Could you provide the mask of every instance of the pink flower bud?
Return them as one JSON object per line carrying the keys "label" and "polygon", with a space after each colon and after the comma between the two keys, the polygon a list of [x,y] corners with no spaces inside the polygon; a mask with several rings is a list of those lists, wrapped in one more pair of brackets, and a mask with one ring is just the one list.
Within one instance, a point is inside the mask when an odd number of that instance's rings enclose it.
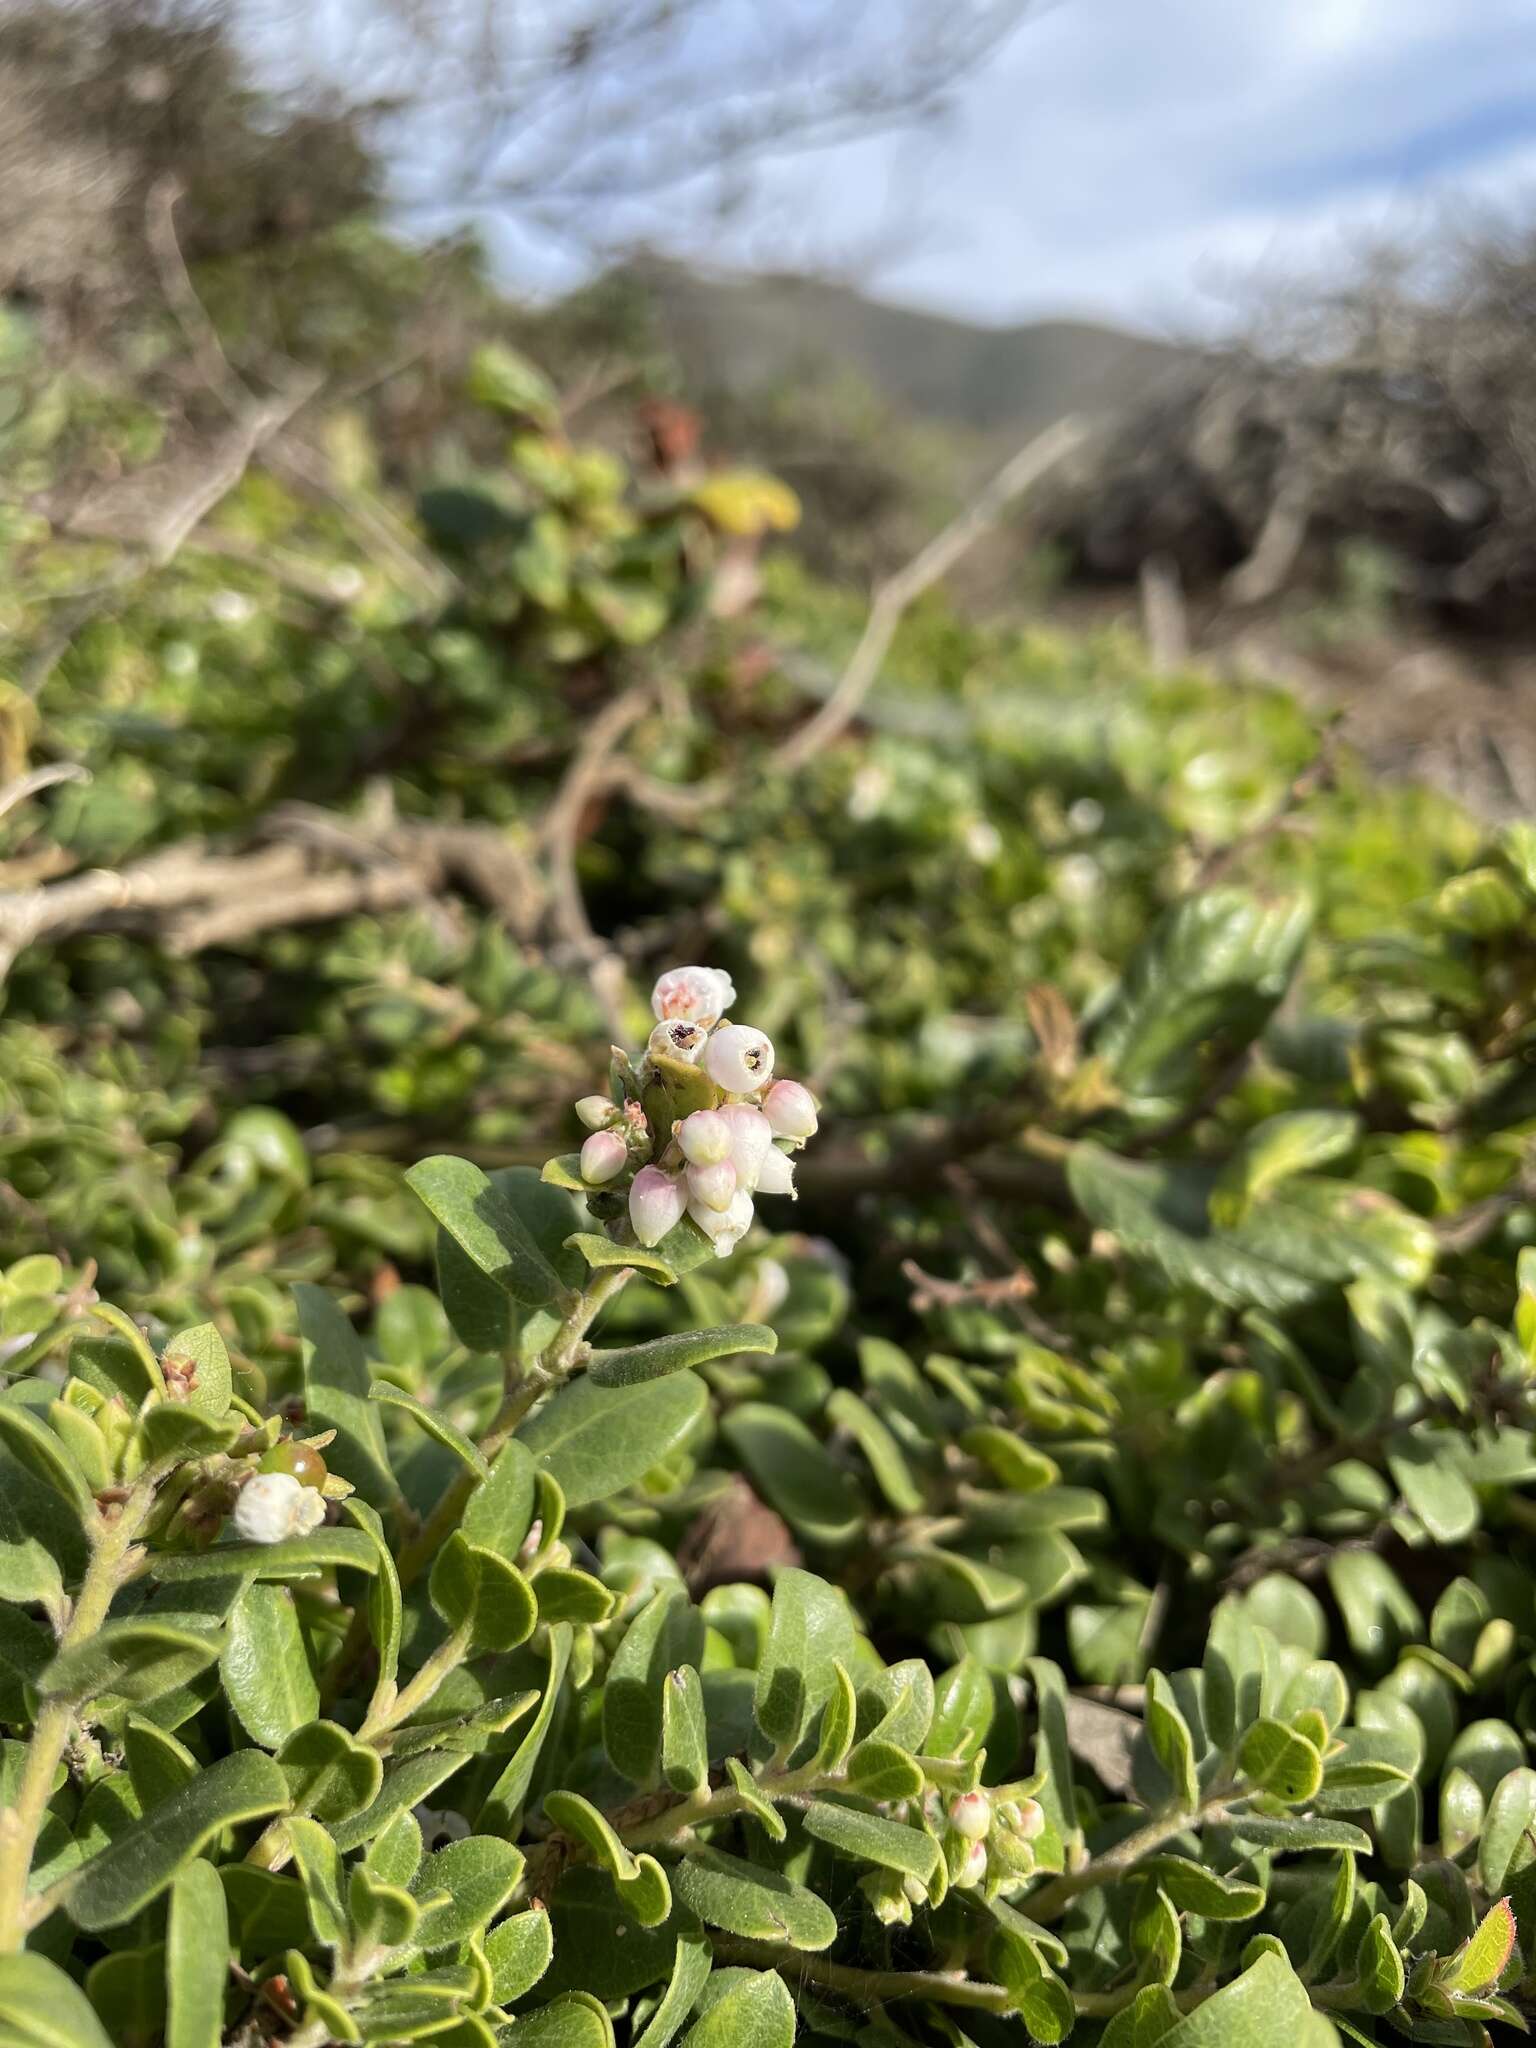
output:
{"label": "pink flower bud", "polygon": [[658,979],[652,993],[653,1015],[662,1020],[677,1019],[708,1025],[718,1020],[736,999],[736,992],[729,975],[722,970],[696,966],[686,966],[669,970]]}
{"label": "pink flower bud", "polygon": [[737,1192],[737,1178],[735,1168],[727,1158],[710,1164],[688,1166],[686,1176],[691,1200],[696,1201],[714,1211],[726,1211]]}
{"label": "pink flower bud", "polygon": [[574,1107],[579,1119],[590,1132],[605,1128],[620,1115],[612,1101],[606,1095],[592,1094],[579,1098]]}
{"label": "pink flower bud", "polygon": [[981,1792],[971,1791],[957,1796],[949,1805],[948,1816],[950,1823],[961,1836],[973,1843],[984,1841],[991,1828],[992,1814],[990,1801]]}
{"label": "pink flower bud", "polygon": [[981,1883],[987,1872],[987,1852],[984,1842],[972,1841],[960,1869],[951,1881],[954,1889],[971,1889]]}
{"label": "pink flower bud", "polygon": [[653,1164],[640,1169],[631,1185],[629,1199],[629,1214],[637,1239],[646,1247],[654,1247],[680,1222],[687,1206],[687,1194],[681,1179],[669,1175]]}
{"label": "pink flower bud", "polygon": [[763,1033],[747,1026],[725,1025],[711,1035],[705,1048],[703,1062],[706,1071],[717,1086],[733,1094],[750,1094],[767,1085],[773,1074],[774,1052],[771,1042]]}
{"label": "pink flower bud", "polygon": [[815,1134],[818,1126],[817,1108],[813,1097],[803,1085],[792,1080],[780,1079],[772,1084],[763,1098],[762,1109],[776,1137],[805,1139]]}
{"label": "pink flower bud", "polygon": [[707,1034],[704,1026],[687,1020],[668,1020],[657,1024],[651,1032],[648,1042],[648,1050],[651,1054],[690,1063],[696,1063],[706,1044]]}
{"label": "pink flower bud", "polygon": [[598,1130],[588,1137],[581,1148],[580,1167],[583,1179],[592,1184],[600,1185],[612,1180],[624,1169],[628,1159],[628,1151],[622,1136],[616,1131]]}
{"label": "pink flower bud", "polygon": [[772,1144],[771,1128],[760,1112],[748,1104],[726,1104],[716,1113],[728,1125],[730,1132],[730,1159],[736,1170],[738,1185],[750,1192],[756,1188],[763,1161]]}
{"label": "pink flower bud", "polygon": [[795,1196],[794,1175],[794,1164],[786,1154],[771,1145],[760,1163],[756,1192],[760,1194]]}
{"label": "pink flower bud", "polygon": [[709,1166],[729,1159],[731,1150],[731,1127],[729,1122],[716,1111],[698,1110],[683,1119],[677,1134],[679,1144],[684,1156],[692,1165]]}
{"label": "pink flower bud", "polygon": [[688,1204],[688,1214],[712,1238],[718,1256],[728,1255],[751,1227],[754,1211],[750,1195],[739,1189],[725,1210],[717,1211],[691,1198]]}

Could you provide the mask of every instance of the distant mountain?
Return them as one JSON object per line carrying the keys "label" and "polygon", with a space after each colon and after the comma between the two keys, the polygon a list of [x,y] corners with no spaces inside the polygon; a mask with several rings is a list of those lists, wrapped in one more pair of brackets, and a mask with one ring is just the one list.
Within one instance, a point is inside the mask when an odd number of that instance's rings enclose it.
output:
{"label": "distant mountain", "polygon": [[879,302],[851,288],[821,279],[788,275],[710,275],[648,257],[631,268],[653,304],[664,337],[694,390],[721,387],[741,396],[784,380],[800,369],[841,363],[857,371],[889,401],[923,418],[971,429],[987,438],[1014,439],[1070,410],[1113,410],[1138,400],[1193,361],[1193,352],[1158,340],[1083,321],[1045,321],[994,329]]}

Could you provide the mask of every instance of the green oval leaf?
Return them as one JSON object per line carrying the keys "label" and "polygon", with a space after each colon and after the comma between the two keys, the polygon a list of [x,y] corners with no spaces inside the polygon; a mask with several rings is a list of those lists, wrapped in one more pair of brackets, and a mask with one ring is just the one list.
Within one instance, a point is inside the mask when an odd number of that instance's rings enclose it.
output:
{"label": "green oval leaf", "polygon": [[446,1229],[475,1265],[515,1300],[527,1307],[540,1307],[559,1298],[565,1286],[506,1187],[498,1187],[471,1162],[439,1154],[409,1169],[404,1178],[442,1227]]}
{"label": "green oval leaf", "polygon": [[221,1679],[233,1709],[252,1740],[272,1750],[319,1715],[319,1692],[310,1665],[291,1592],[284,1586],[254,1583],[245,1586],[229,1617],[220,1658]]}
{"label": "green oval leaf", "polygon": [[588,1366],[588,1377],[600,1386],[622,1386],[653,1380],[717,1358],[745,1353],[771,1354],[777,1350],[777,1334],[762,1324],[739,1324],[676,1333],[622,1349],[593,1351]]}
{"label": "green oval leaf", "polygon": [[627,1488],[658,1464],[686,1437],[708,1405],[708,1391],[703,1381],[686,1369],[661,1380],[608,1389],[582,1377],[559,1390],[521,1432],[519,1440],[560,1485],[568,1507],[575,1510]]}
{"label": "green oval leaf", "polygon": [[837,1920],[830,1907],[818,1896],[777,1871],[752,1865],[716,1849],[694,1848],[673,1871],[672,1888],[676,1897],[708,1925],[748,1938],[772,1941],[812,1952],[827,1948],[837,1935]]}

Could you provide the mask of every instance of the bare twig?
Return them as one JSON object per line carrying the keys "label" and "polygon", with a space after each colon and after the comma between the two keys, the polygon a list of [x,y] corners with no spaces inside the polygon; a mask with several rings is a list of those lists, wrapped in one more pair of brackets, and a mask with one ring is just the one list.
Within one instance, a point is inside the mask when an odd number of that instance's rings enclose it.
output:
{"label": "bare twig", "polygon": [[1012,457],[970,504],[908,563],[876,588],[862,636],[830,696],[775,752],[772,765],[787,772],[797,769],[849,725],[879,674],[901,619],[917,598],[941,579],[1021,494],[1087,437],[1086,423],[1070,415],[1032,439]]}
{"label": "bare twig", "polygon": [[1314,759],[1293,779],[1276,809],[1247,832],[1211,852],[1203,862],[1191,887],[1191,894],[1208,888],[1226,876],[1245,856],[1290,826],[1297,810],[1316,793],[1331,786],[1338,769],[1338,747],[1343,736],[1337,718],[1323,729]]}
{"label": "bare twig", "polygon": [[625,735],[651,707],[652,694],[649,682],[633,684],[613,699],[593,720],[576,750],[544,820],[541,835],[546,846],[553,918],[560,935],[585,966],[613,1038],[622,1039],[625,972],[620,956],[598,938],[589,919],[577,867],[576,851],[583,819],[589,803],[610,785],[613,752]]}
{"label": "bare twig", "polygon": [[532,933],[544,902],[543,888],[521,852],[490,827],[398,823],[387,819],[375,835],[346,821],[294,810],[268,819],[267,830],[279,832],[278,842],[250,852],[213,851],[197,840],[174,846],[119,871],[98,870],[46,885],[0,894],[0,979],[25,946],[124,923],[156,930],[169,950],[182,954],[239,942],[262,931],[432,901],[455,879],[481,897],[523,939]]}
{"label": "bare twig", "polygon": [[67,762],[40,766],[18,777],[0,789],[0,818],[17,806],[48,787],[67,781],[90,781],[89,771],[80,764]]}
{"label": "bare twig", "polygon": [[236,420],[244,415],[252,403],[252,392],[229,362],[215,326],[195,288],[180,243],[175,224],[175,206],[185,192],[178,179],[169,174],[155,181],[146,200],[146,235],[165,296],[189,346],[202,379]]}

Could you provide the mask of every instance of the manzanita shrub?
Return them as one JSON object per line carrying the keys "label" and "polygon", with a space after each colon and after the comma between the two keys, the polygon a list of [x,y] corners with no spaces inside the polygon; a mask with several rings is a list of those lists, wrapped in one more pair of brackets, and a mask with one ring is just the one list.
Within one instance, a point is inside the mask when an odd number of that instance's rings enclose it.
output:
{"label": "manzanita shrub", "polygon": [[[1270,2048],[1501,2039],[1536,2003],[1536,1525],[1535,832],[1486,829],[1424,793],[1376,785],[1278,692],[1148,672],[1133,645],[915,613],[858,720],[790,772],[782,748],[855,639],[865,603],[756,552],[794,506],[753,471],[658,470],[577,441],[555,383],[501,347],[391,379],[392,439],[344,383],[304,414],[303,466],[258,462],[168,561],[43,516],[176,447],[192,365],[175,321],[129,338],[148,385],[54,360],[11,308],[0,336],[24,401],[0,409],[0,449],[21,495],[0,521],[7,683],[0,683],[0,1173],[0,2048],[248,2048],[333,2042],[771,2048],[807,2041]],[[399,356],[398,321],[353,307],[347,374]],[[155,891],[184,862],[234,863],[236,887],[188,907]],[[411,835],[448,834],[400,901],[372,888]],[[354,252],[415,291],[406,256],[378,238]],[[282,872],[253,920],[245,878]]]}
{"label": "manzanita shrub", "polygon": [[[0,2040],[83,2048],[349,2042],[607,2048],[619,2029],[644,2048],[859,2038],[1271,2048],[1384,2038],[1471,2042],[1522,2020],[1520,1924],[1536,1905],[1536,1778],[1517,1728],[1494,1714],[1529,1640],[1529,1591],[1491,1573],[1446,1583],[1427,1625],[1368,1543],[1331,1556],[1357,1659],[1328,1659],[1324,1610],[1299,1579],[1262,1567],[1216,1603],[1197,1664],[1149,1671],[1131,1694],[1080,1688],[1029,1644],[1029,1615],[1075,1572],[1068,1531],[1094,1529],[1107,1505],[1035,1441],[1097,1392],[1033,1344],[972,1368],[867,1342],[861,1380],[822,1402],[830,1445],[786,1404],[738,1398],[796,1325],[795,1280],[778,1260],[741,1253],[756,1194],[791,1191],[789,1156],[817,1127],[810,1092],[777,1074],[771,1040],[730,1017],[730,977],[689,967],[658,981],[651,1043],[577,1106],[590,1134],[578,1154],[492,1175],[443,1155],[408,1175],[437,1228],[438,1300],[414,1289],[404,1308],[430,1372],[376,1363],[325,1290],[299,1289],[300,1371],[290,1396],[253,1403],[214,1324],[186,1328],[160,1346],[45,1256],[7,1283],[62,1312],[21,1354],[0,1407],[0,1676],[6,1806],[0,1821]],[[1379,1288],[1356,1295],[1363,1392],[1332,1475],[1366,1452],[1373,1381],[1406,1516],[1431,1538],[1459,1501],[1530,1467],[1525,1414],[1536,1306],[1523,1296],[1516,1331],[1410,1333]],[[770,1587],[728,1577],[691,1589],[670,1544],[720,1442],[835,1571],[818,1575],[781,1552]],[[602,1313],[629,1284],[689,1292],[694,1312],[660,1335],[605,1344]],[[1327,1131],[1285,1131],[1212,1189],[1212,1217],[1240,1221],[1278,1150],[1316,1154]],[[1357,1677],[1390,1650],[1389,1628],[1414,1639],[1377,1685]],[[903,1610],[931,1653],[887,1658]],[[746,1295],[764,1320],[701,1321]],[[1424,1841],[1424,1791],[1438,1785],[1438,1841]],[[1095,1157],[1106,1201],[1138,1199]],[[1071,1450],[1080,1470],[1104,1442],[1086,1431]],[[1086,1640],[1120,1623],[1090,1608]]]}

